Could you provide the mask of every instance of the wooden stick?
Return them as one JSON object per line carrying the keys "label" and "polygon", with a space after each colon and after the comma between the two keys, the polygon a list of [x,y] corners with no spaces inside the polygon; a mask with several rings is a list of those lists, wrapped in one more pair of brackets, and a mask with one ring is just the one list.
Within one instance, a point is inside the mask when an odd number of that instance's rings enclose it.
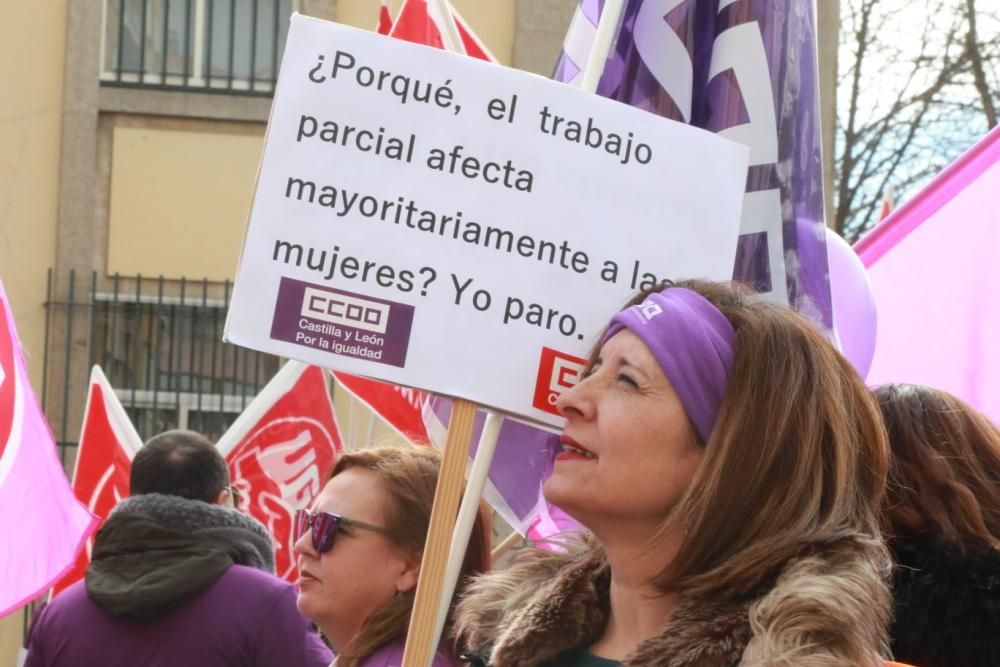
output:
{"label": "wooden stick", "polygon": [[432,644],[437,611],[463,483],[477,404],[457,398],[453,405],[442,465],[437,485],[428,534],[425,544],[418,584],[401,667],[427,667],[437,647]]}
{"label": "wooden stick", "polygon": [[492,561],[494,562],[505,555],[512,548],[525,539],[515,530],[497,546],[492,550],[491,557]]}
{"label": "wooden stick", "polygon": [[453,533],[432,639],[435,645],[440,641],[467,549],[470,536],[479,513],[480,501],[488,476],[503,421],[503,417],[492,411],[486,411],[486,419],[484,423]]}

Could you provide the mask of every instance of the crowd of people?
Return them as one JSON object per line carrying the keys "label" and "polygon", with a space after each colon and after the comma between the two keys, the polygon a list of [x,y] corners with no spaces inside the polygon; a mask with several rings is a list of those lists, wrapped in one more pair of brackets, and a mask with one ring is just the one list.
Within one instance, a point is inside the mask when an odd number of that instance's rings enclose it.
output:
{"label": "crowd of people", "polygon": [[[966,404],[941,390],[907,384],[869,389],[853,367],[810,322],[786,307],[765,303],[737,285],[685,280],[640,293],[612,318],[589,358],[583,379],[557,399],[566,427],[544,496],[576,519],[584,530],[558,538],[556,548],[520,548],[504,566],[491,564],[489,511],[480,509],[433,667],[470,664],[505,667],[611,666],[708,667],[722,666],[877,667],[894,660],[918,667],[1000,666],[1000,430]],[[27,667],[98,665],[257,665],[385,667],[400,666],[441,462],[433,449],[384,447],[342,454],[316,501],[296,515],[298,586],[274,577],[272,542],[261,524],[232,507],[229,473],[212,443],[193,433],[173,431],[152,438],[134,458],[129,497],[121,502],[97,534],[86,578],[56,597],[37,614],[29,630]]]}

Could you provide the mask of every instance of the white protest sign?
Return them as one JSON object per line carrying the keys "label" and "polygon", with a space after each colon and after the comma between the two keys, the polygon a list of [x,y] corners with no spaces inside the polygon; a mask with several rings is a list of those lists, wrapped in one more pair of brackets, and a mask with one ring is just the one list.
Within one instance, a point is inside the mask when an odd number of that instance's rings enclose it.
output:
{"label": "white protest sign", "polygon": [[226,329],[227,341],[330,368],[455,396],[558,425],[553,402],[562,388],[575,383],[583,358],[612,313],[636,290],[664,278],[731,278],[748,157],[745,148],[718,136],[527,73],[298,15],[292,18]]}

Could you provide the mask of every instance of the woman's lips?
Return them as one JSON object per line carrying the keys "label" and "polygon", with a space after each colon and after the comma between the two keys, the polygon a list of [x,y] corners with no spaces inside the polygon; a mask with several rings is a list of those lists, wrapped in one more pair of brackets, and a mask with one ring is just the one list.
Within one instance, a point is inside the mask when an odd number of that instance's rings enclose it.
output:
{"label": "woman's lips", "polygon": [[304,584],[312,582],[318,582],[318,579],[307,572],[300,570],[298,578],[296,583],[300,587]]}
{"label": "woman's lips", "polygon": [[555,455],[555,460],[569,460],[586,461],[593,460],[597,458],[592,452],[581,445],[569,436],[563,435],[559,440],[562,450]]}

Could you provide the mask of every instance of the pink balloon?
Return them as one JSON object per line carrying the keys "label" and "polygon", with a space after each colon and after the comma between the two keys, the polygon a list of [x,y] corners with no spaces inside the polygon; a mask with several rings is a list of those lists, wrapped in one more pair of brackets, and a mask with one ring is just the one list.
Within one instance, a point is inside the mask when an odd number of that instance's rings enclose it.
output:
{"label": "pink balloon", "polygon": [[839,340],[841,352],[855,367],[862,378],[866,377],[871,365],[874,353],[877,333],[877,315],[874,295],[866,269],[858,256],[848,243],[831,229],[826,228],[826,238],[834,330]]}

